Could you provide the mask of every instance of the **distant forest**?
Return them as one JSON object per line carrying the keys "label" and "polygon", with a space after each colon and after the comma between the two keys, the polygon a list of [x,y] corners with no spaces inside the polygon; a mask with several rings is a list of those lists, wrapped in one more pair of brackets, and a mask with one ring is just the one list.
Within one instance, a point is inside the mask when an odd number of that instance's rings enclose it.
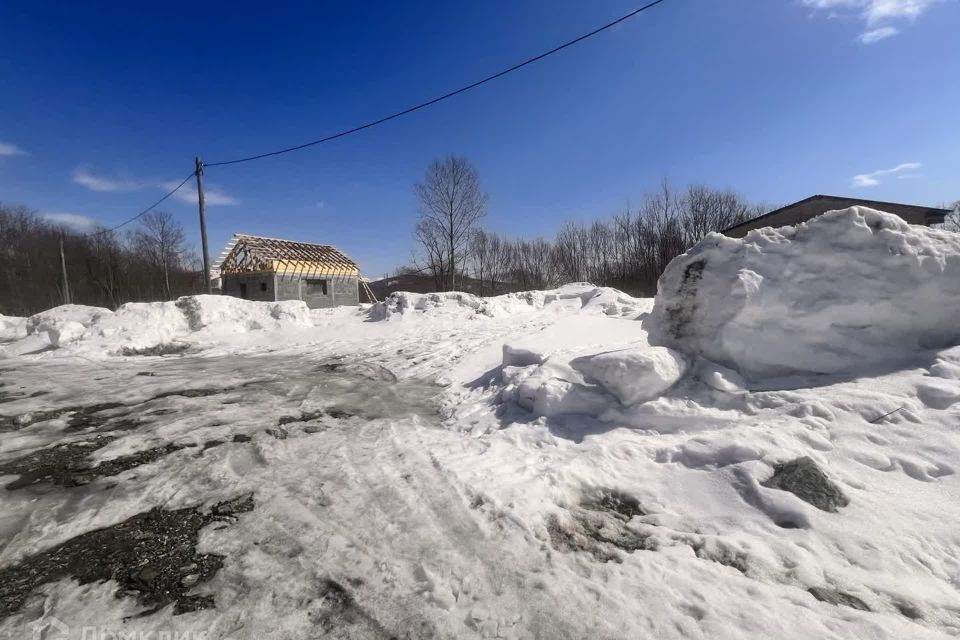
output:
{"label": "distant forest", "polygon": [[563,225],[552,239],[514,239],[483,229],[487,200],[476,171],[465,157],[449,156],[432,162],[423,181],[414,186],[421,212],[414,231],[420,248],[412,266],[398,270],[396,276],[424,275],[432,280],[432,290],[465,290],[482,295],[555,287],[563,283],[580,281],[617,288],[635,295],[647,296],[655,294],[657,281],[667,264],[712,231],[719,231],[767,212],[773,207],[752,203],[735,192],[696,185],[677,190],[664,180],[657,191],[649,193],[635,206],[628,206],[610,219],[587,222],[569,221]]}
{"label": "distant forest", "polygon": [[[138,220],[136,228],[124,232],[96,230],[85,234],[48,222],[26,207],[0,203],[0,315],[26,316],[62,304],[68,299],[73,303],[114,308],[126,302],[165,300],[202,291],[202,277],[197,258],[187,250],[183,228],[166,212],[151,212]],[[62,240],[69,292],[64,290],[60,249]]]}
{"label": "distant forest", "polygon": [[701,186],[692,186],[678,193],[665,183],[659,192],[648,195],[635,207],[629,207],[609,219],[590,222],[566,222],[552,239],[513,240],[497,234],[480,230],[468,242],[466,261],[468,273],[479,282],[481,295],[554,287],[567,282],[589,282],[597,285],[614,287],[637,296],[654,296],[659,276],[671,260],[689,249],[710,232],[719,231],[762,214],[768,207],[752,204],[732,191],[720,191]]}

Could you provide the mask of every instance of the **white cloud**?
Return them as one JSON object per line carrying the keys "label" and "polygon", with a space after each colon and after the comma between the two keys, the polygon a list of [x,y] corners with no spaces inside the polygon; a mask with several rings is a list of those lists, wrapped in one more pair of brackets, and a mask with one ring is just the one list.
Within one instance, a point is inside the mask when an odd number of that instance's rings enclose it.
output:
{"label": "white cloud", "polygon": [[67,213],[56,213],[53,212],[40,214],[42,218],[53,223],[74,229],[80,231],[88,231],[93,229],[96,224],[93,219],[82,215]]}
{"label": "white cloud", "polygon": [[900,19],[914,19],[923,13],[933,4],[935,0],[871,0],[863,11],[868,24],[874,24],[883,20]]}
{"label": "white cloud", "polygon": [[804,5],[813,9],[827,11],[833,16],[846,12],[854,12],[864,23],[866,30],[857,38],[861,43],[870,44],[896,35],[900,30],[888,24],[895,21],[914,20],[940,0],[802,0]]}
{"label": "white cloud", "polygon": [[864,44],[871,44],[893,36],[899,33],[898,28],[888,26],[866,31],[858,36],[859,41]]}
{"label": "white cloud", "polygon": [[10,143],[0,142],[0,156],[7,156],[26,155],[26,152],[21,149],[15,145]]}
{"label": "white cloud", "polygon": [[895,176],[899,178],[908,177],[908,172],[917,170],[921,168],[921,163],[909,162],[911,163],[903,163],[892,168],[879,170],[870,173],[860,174],[852,177],[852,187],[862,188],[876,186],[880,184],[882,178],[891,176]]}
{"label": "white cloud", "polygon": [[[204,186],[205,205],[214,206],[234,205],[239,203],[237,199],[227,194],[220,189],[208,185]],[[196,186],[189,182],[179,189],[172,197],[182,202],[198,205],[198,196]],[[159,186],[166,190],[172,190],[180,183],[174,182],[165,182]]]}
{"label": "white cloud", "polygon": [[79,168],[73,172],[72,181],[93,191],[102,192],[126,192],[139,190],[145,186],[143,182],[123,178],[119,179],[109,178],[97,175],[87,169]]}

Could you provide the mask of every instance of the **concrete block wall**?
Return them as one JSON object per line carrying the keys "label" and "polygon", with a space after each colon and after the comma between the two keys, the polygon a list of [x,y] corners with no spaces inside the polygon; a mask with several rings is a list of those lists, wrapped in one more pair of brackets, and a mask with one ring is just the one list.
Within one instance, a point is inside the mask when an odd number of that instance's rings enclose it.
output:
{"label": "concrete block wall", "polygon": [[[359,304],[358,278],[354,277],[333,276],[310,278],[293,277],[276,274],[276,282],[277,300],[286,300],[295,299],[304,300],[310,308],[327,308],[348,305],[355,306]],[[326,293],[322,293],[322,287],[318,284],[311,285],[310,281],[321,281],[326,280]]]}
{"label": "concrete block wall", "polygon": [[[222,294],[255,301],[276,301],[274,274],[269,272],[257,273],[224,274],[222,278]],[[242,288],[245,284],[245,292]]]}

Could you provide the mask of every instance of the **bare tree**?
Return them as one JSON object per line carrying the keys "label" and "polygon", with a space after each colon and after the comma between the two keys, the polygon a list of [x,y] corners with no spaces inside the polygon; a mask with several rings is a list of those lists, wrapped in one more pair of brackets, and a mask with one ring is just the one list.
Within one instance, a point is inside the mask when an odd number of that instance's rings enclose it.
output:
{"label": "bare tree", "polygon": [[121,290],[124,267],[124,250],[114,232],[105,230],[89,237],[89,257],[86,262],[86,274],[91,284],[99,290],[111,307],[115,308],[121,304]]}
{"label": "bare tree", "polygon": [[143,229],[134,232],[132,242],[154,266],[161,271],[163,278],[163,288],[166,299],[172,298],[170,282],[170,271],[180,267],[186,251],[185,244],[185,234],[181,225],[167,212],[153,211],[140,218]]}
{"label": "bare tree", "polygon": [[448,290],[456,289],[457,269],[465,266],[466,248],[486,212],[488,197],[481,189],[478,173],[466,158],[451,155],[443,159],[432,162],[428,168],[423,182],[415,185],[415,191],[419,201],[419,218],[416,230],[416,236],[426,254],[427,265]]}
{"label": "bare tree", "polygon": [[717,190],[702,186],[692,186],[683,191],[674,190],[665,180],[658,190],[647,195],[635,210],[629,206],[610,220],[588,222],[568,221],[559,230],[553,240],[511,240],[490,232],[479,231],[469,245],[470,267],[482,290],[497,293],[552,286],[575,281],[588,281],[598,285],[615,286],[626,291],[647,295],[655,293],[658,278],[671,260],[688,249],[710,232],[720,231],[763,212],[767,209],[751,203],[731,190]]}

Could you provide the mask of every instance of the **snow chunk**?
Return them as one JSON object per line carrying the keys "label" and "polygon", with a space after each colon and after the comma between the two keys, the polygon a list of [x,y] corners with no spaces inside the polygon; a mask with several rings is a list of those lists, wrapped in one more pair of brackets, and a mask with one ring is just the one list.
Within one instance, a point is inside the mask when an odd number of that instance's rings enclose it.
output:
{"label": "snow chunk", "polygon": [[943,380],[931,379],[917,386],[918,397],[926,406],[936,409],[946,409],[960,400],[960,385],[954,382]]}
{"label": "snow chunk", "polygon": [[84,327],[88,327],[102,319],[113,314],[111,310],[104,308],[82,305],[62,305],[31,316],[26,321],[26,333],[29,335],[48,332],[52,329],[59,330],[60,325],[67,322],[76,322]]}
{"label": "snow chunk", "polygon": [[836,373],[905,361],[921,350],[960,343],[960,327],[954,320],[960,313],[960,234],[910,225],[894,215],[863,207],[830,212],[794,227],[756,229],[740,240],[712,233],[688,252],[672,261],[660,279],[654,309],[644,324],[652,344],[667,346],[730,366],[751,377],[805,373]]}
{"label": "snow chunk", "polygon": [[22,338],[27,335],[26,318],[0,315],[0,342],[8,342]]}
{"label": "snow chunk", "polygon": [[746,384],[742,377],[736,371],[702,359],[699,364],[697,373],[702,381],[708,386],[715,390],[731,394],[744,392]]}
{"label": "snow chunk", "polygon": [[570,369],[562,364],[545,365],[532,365],[524,367],[503,367],[502,379],[505,386],[501,395],[501,401],[512,401],[536,416],[551,417],[570,414],[591,415],[599,415],[608,409],[614,400],[601,389],[584,384],[573,376],[567,375]]}
{"label": "snow chunk", "polygon": [[688,369],[688,362],[679,352],[663,347],[651,347],[643,346],[613,351],[576,358],[571,363],[572,367],[583,374],[589,380],[594,381],[619,399],[621,403],[627,406],[656,398],[676,383]]}
{"label": "snow chunk", "polygon": [[502,348],[503,355],[502,360],[503,366],[515,366],[519,367],[542,364],[546,360],[547,356],[542,351],[528,348],[513,346],[509,344],[504,344]]}
{"label": "snow chunk", "polygon": [[55,325],[46,330],[50,343],[54,348],[58,348],[66,344],[79,340],[87,329],[79,322],[67,320],[55,323]]}
{"label": "snow chunk", "polygon": [[587,314],[577,313],[556,322],[544,330],[517,337],[502,346],[501,384],[500,402],[512,402],[540,417],[553,417],[570,414],[592,416],[602,421],[626,405],[632,405],[658,397],[686,372],[688,364],[684,355],[667,348],[650,346],[639,323],[623,318],[611,318],[604,314]]}

